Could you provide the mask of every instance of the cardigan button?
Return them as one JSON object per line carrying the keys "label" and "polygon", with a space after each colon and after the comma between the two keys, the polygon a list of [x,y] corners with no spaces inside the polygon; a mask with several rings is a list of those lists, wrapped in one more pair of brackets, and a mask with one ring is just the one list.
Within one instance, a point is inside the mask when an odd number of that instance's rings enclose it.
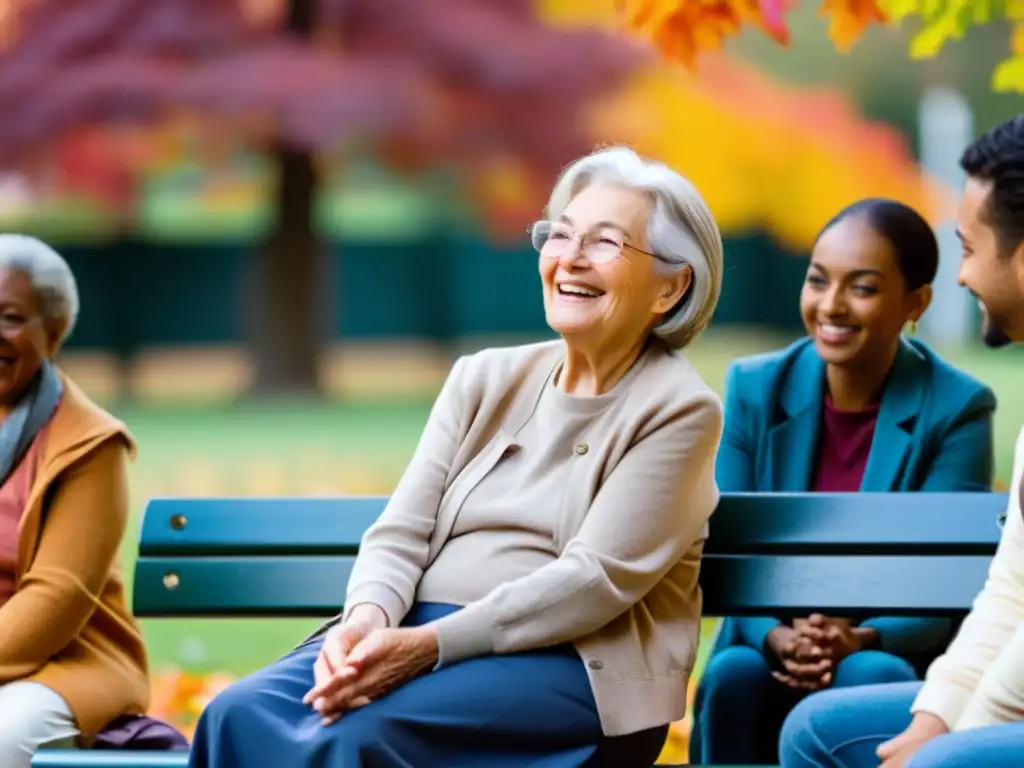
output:
{"label": "cardigan button", "polygon": [[603,663],[599,660],[594,659],[588,662],[588,667],[592,670],[598,671],[603,669]]}
{"label": "cardigan button", "polygon": [[581,443],[575,446],[575,450],[576,454],[580,456],[587,454],[589,450],[589,446],[585,443]]}
{"label": "cardigan button", "polygon": [[167,572],[163,578],[163,584],[166,590],[173,591],[179,587],[180,583],[180,579],[179,575],[173,572]]}
{"label": "cardigan button", "polygon": [[173,530],[180,531],[185,529],[187,525],[187,516],[180,514],[175,514],[170,519],[170,524]]}

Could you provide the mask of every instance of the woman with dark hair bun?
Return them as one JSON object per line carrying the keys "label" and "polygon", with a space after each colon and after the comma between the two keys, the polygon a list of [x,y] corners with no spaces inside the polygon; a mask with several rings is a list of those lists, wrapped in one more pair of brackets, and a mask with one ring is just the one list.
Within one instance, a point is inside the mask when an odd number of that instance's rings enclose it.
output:
{"label": "woman with dark hair bun", "polygon": [[[715,476],[721,492],[986,491],[992,487],[992,417],[997,403],[991,389],[940,359],[924,342],[906,336],[928,308],[938,264],[938,245],[929,224],[913,209],[894,200],[865,199],[845,208],[824,227],[814,246],[800,300],[800,313],[808,335],[783,350],[733,361],[726,378],[724,431]],[[725,619],[697,693],[690,757],[692,764],[777,764],[778,734],[786,714],[806,695],[827,688],[914,680],[952,638],[950,619],[878,618],[860,622],[815,614],[801,619],[749,618]]]}

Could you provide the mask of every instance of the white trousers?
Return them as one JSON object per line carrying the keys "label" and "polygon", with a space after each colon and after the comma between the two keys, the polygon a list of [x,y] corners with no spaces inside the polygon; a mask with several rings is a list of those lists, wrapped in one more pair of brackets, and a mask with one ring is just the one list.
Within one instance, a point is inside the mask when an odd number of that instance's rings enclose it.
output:
{"label": "white trousers", "polygon": [[29,768],[32,757],[40,747],[72,747],[78,734],[71,711],[63,698],[49,688],[37,683],[17,681],[0,686],[0,765],[4,768]]}

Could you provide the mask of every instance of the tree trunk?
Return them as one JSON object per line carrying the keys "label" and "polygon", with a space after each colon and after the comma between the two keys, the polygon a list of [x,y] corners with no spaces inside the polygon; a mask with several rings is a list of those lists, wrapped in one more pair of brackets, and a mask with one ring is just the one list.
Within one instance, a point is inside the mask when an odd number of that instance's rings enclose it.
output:
{"label": "tree trunk", "polygon": [[[253,276],[254,288],[251,305],[252,323],[251,349],[256,361],[255,391],[260,394],[311,394],[320,392],[319,367],[324,327],[322,292],[324,251],[313,231],[313,209],[317,183],[316,167],[310,153],[279,143],[271,150],[279,173],[276,194],[277,222],[271,235],[256,259]],[[296,35],[311,37],[315,22],[315,0],[290,0],[286,27]]]}

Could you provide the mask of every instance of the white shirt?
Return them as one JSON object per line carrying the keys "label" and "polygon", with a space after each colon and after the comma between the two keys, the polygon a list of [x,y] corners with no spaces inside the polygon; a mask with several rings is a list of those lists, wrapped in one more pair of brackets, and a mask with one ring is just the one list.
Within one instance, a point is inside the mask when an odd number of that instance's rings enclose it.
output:
{"label": "white shirt", "polygon": [[1024,516],[1021,511],[1019,490],[1024,472],[1024,428],[1015,445],[1014,468],[1004,529],[984,587],[976,599],[969,615],[945,654],[934,661],[928,671],[924,685],[912,706],[912,712],[928,712],[941,718],[952,732],[984,726],[1024,721]]}

